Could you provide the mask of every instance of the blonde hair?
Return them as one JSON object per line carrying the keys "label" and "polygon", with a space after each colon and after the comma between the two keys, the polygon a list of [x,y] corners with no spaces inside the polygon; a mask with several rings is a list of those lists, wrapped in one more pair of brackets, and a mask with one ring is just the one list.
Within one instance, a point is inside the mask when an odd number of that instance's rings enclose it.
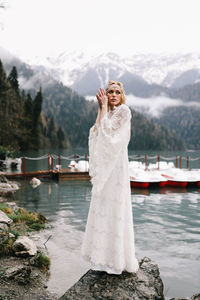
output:
{"label": "blonde hair", "polygon": [[120,87],[121,93],[121,104],[125,104],[126,102],[125,92],[123,86],[124,85],[120,82],[116,81],[109,81],[108,85],[106,89],[106,95],[108,91],[112,85],[118,85]]}

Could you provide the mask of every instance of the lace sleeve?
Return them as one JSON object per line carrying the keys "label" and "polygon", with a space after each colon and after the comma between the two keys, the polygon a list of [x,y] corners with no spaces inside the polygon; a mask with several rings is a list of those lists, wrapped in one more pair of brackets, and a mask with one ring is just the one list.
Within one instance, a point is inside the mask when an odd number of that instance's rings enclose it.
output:
{"label": "lace sleeve", "polygon": [[123,127],[127,127],[127,122],[128,124],[130,123],[131,115],[130,109],[125,105],[121,105],[121,106],[114,115],[109,120],[108,115],[107,113],[100,122],[100,124],[101,128],[105,135],[112,137],[113,137],[116,135],[120,135],[122,130],[125,128]]}
{"label": "lace sleeve", "polygon": [[121,105],[113,114],[110,119],[107,113],[99,123],[98,132],[95,139],[91,137],[89,141],[89,145],[90,161],[89,160],[90,175],[92,178],[92,183],[95,184],[96,182],[96,188],[100,191],[103,187],[105,183],[108,179],[110,174],[117,162],[120,155],[122,155],[122,149],[127,148],[128,143],[130,138],[130,125],[131,113],[129,108],[125,105]]}
{"label": "lace sleeve", "polygon": [[89,135],[89,143],[88,141],[89,149],[89,173],[92,178],[95,177],[96,173],[97,166],[96,163],[98,158],[97,155],[96,147],[97,143],[99,127],[99,125],[94,125],[94,126],[90,128]]}

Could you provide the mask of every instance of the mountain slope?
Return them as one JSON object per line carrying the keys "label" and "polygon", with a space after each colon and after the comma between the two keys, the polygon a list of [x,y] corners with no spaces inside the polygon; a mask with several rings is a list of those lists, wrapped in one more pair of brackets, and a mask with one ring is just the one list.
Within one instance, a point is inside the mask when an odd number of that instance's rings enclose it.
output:
{"label": "mountain slope", "polygon": [[179,109],[172,107],[167,108],[164,112],[162,118],[154,119],[156,123],[172,130],[184,140],[186,145],[188,149],[200,149],[200,130],[199,132],[200,126],[200,106],[198,107],[179,107]]}
{"label": "mountain slope", "polygon": [[[49,120],[53,119],[57,124],[63,128],[71,146],[76,147],[80,146],[85,147],[88,145],[88,139],[89,129],[95,122],[97,111],[97,105],[93,102],[86,101],[86,99],[54,79],[46,70],[41,68],[32,70],[33,69],[22,62],[21,66],[19,62],[18,66],[20,70],[19,75],[24,88],[34,96],[36,92],[36,88],[42,86],[43,98],[43,111]],[[173,150],[179,149],[184,147],[183,143],[174,133],[159,126],[150,121],[139,113],[133,112],[134,115],[132,123],[132,129],[133,135],[130,144],[130,148],[135,149],[158,149],[162,150],[166,149]],[[146,85],[144,81],[136,77],[137,80],[144,86]],[[7,70],[11,69],[11,65],[7,64]]]}
{"label": "mountain slope", "polygon": [[192,85],[187,85],[182,88],[170,90],[169,92],[169,96],[172,98],[181,99],[186,102],[195,102],[200,103],[200,82],[197,83]]}
{"label": "mountain slope", "polygon": [[[70,53],[64,52],[55,58],[33,58],[31,62],[32,65],[43,65],[48,69],[54,71],[58,79],[68,86],[72,87],[75,83],[80,81],[82,78],[90,69],[95,70],[100,82],[102,86],[106,85],[109,79],[116,79],[121,77],[127,72],[140,77],[150,85],[154,84],[166,87],[175,87],[180,88],[187,84],[193,84],[200,80],[200,76],[199,72],[200,68],[200,54],[196,53],[190,53],[182,54],[178,53],[174,54],[137,54],[127,57],[122,57],[115,53],[104,53],[96,55],[88,55],[84,53]],[[85,96],[87,91],[82,91]]]}

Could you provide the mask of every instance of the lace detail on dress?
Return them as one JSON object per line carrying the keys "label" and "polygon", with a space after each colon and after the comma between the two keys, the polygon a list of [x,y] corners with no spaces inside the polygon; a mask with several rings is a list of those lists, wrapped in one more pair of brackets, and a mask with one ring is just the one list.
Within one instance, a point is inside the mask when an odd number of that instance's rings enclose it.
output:
{"label": "lace detail on dress", "polygon": [[99,184],[96,187],[96,192],[100,192],[102,189],[118,159],[122,154],[121,152],[124,147],[127,147],[130,137],[130,124],[131,114],[130,110],[126,105],[122,104],[113,112],[107,112],[101,120],[98,127],[95,132],[93,128],[90,130],[89,143],[89,153],[90,157],[89,164],[89,170],[92,184],[97,183]]}
{"label": "lace detail on dress", "polygon": [[127,122],[129,123],[131,118],[131,114],[130,110],[126,105],[122,104],[113,111],[110,111],[106,114],[104,116],[101,121],[100,121],[104,131],[108,134],[112,136],[113,136],[116,134],[120,134],[120,132],[126,124]]}
{"label": "lace detail on dress", "polygon": [[90,157],[89,164],[89,170],[93,185],[92,190],[92,196],[82,248],[82,256],[92,263],[92,269],[106,271],[110,273],[120,274],[124,270],[131,272],[136,272],[138,268],[138,264],[135,255],[132,210],[130,194],[130,185],[129,176],[127,147],[130,137],[130,123],[131,115],[130,110],[126,105],[122,104],[113,111],[108,112],[101,120],[99,124],[96,128],[91,128],[89,138],[89,153]]}

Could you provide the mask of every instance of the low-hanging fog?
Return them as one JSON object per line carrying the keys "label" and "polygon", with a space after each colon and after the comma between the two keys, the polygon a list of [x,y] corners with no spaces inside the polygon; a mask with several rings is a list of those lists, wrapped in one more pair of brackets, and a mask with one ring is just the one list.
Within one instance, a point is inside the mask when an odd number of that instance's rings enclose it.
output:
{"label": "low-hanging fog", "polygon": [[[185,106],[187,107],[192,106],[196,106],[200,109],[200,103],[196,102],[186,102],[180,99],[173,99],[163,95],[149,98],[144,98],[136,97],[135,95],[129,94],[130,95],[126,95],[126,104],[134,109],[139,112],[144,113],[150,116],[151,117],[160,118],[165,109],[169,107],[174,107]],[[93,96],[87,96],[86,99],[90,101],[92,100],[96,101],[96,98]]]}
{"label": "low-hanging fog", "polygon": [[148,98],[140,98],[133,95],[128,95],[126,96],[127,102],[127,104],[136,110],[157,118],[161,117],[164,110],[169,107],[187,106],[195,106],[200,107],[200,103],[196,102],[186,102],[180,99],[173,99],[163,95],[164,96],[159,96]]}

